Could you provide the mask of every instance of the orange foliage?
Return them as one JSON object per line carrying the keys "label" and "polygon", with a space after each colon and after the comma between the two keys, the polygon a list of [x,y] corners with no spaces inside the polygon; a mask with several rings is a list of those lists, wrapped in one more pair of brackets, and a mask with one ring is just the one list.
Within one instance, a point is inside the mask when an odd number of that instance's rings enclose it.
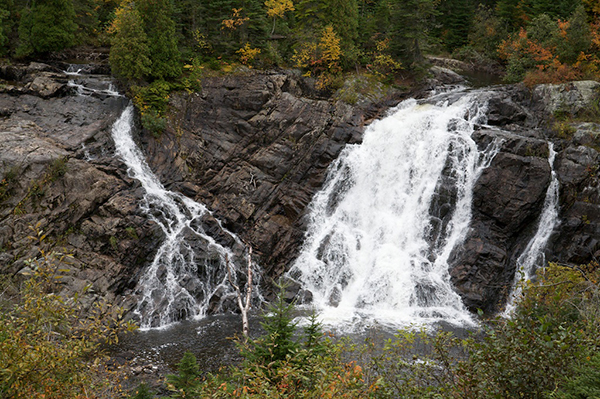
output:
{"label": "orange foliage", "polygon": [[[600,78],[600,17],[596,19],[590,26],[592,41],[592,47],[587,53],[583,52],[579,54],[576,62],[572,64],[561,62],[557,53],[557,46],[551,41],[543,43],[530,39],[525,28],[521,28],[517,34],[503,41],[498,48],[499,57],[509,62],[528,59],[533,61],[534,68],[527,71],[523,80],[529,86],[544,83],[561,83],[586,78]],[[565,41],[569,40],[568,31],[569,21],[558,20],[557,24],[559,37]]]}
{"label": "orange foliage", "polygon": [[237,28],[238,27],[242,25],[250,19],[247,17],[242,17],[241,14],[242,8],[233,8],[232,10],[233,14],[231,19],[226,19],[222,21],[222,25],[221,29],[225,29],[236,30]]}

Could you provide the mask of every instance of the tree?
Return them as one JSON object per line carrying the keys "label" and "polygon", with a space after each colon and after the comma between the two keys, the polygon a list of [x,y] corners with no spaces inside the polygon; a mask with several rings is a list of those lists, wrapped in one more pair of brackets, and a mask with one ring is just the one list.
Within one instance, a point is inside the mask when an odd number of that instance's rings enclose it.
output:
{"label": "tree", "polygon": [[267,15],[271,18],[273,18],[273,26],[271,31],[271,35],[273,35],[275,31],[276,23],[277,18],[283,18],[286,12],[295,10],[292,0],[268,0],[264,2],[267,9]]}
{"label": "tree", "polygon": [[150,73],[151,62],[149,58],[149,50],[146,33],[143,28],[143,24],[142,19],[138,11],[131,2],[116,10],[114,19],[110,29],[113,34],[109,60],[113,73],[117,76],[132,80],[137,79],[141,79]]}
{"label": "tree", "polygon": [[440,3],[439,14],[437,19],[441,24],[441,30],[440,35],[444,45],[448,51],[452,51],[468,43],[468,35],[473,23],[474,10],[474,6],[471,0],[445,0]]}
{"label": "tree", "polygon": [[246,339],[248,338],[249,327],[248,314],[251,305],[252,287],[252,279],[253,275],[252,270],[252,248],[250,247],[248,251],[247,260],[246,285],[245,296],[243,295],[239,286],[234,282],[230,268],[228,256],[226,256],[226,265],[228,277],[228,280],[235,290],[238,304],[242,315],[243,327],[243,334]]}
{"label": "tree", "polygon": [[151,63],[149,75],[153,78],[158,79],[173,78],[178,77],[181,73],[180,53],[177,46],[177,42],[175,24],[172,18],[172,6],[170,0],[138,0],[135,6],[139,11],[141,17],[148,41],[149,57]]}
{"label": "tree", "polygon": [[28,55],[34,53],[40,54],[54,51],[58,51],[73,45],[75,41],[75,33],[77,29],[77,25],[75,21],[76,16],[72,0],[34,0],[30,9],[24,9],[19,28],[19,35],[20,45],[18,51],[18,55]]}
{"label": "tree", "polygon": [[355,58],[355,54],[356,41],[358,37],[359,13],[358,4],[357,0],[303,0],[298,2],[296,15],[298,20],[298,26],[306,41],[310,41],[314,39],[314,32],[318,32],[330,26],[340,40],[341,51],[342,57],[353,61]]}
{"label": "tree", "polygon": [[503,38],[508,35],[505,30],[499,18],[494,14],[492,9],[486,6],[480,4],[475,13],[471,31],[469,35],[469,44],[477,51],[491,58],[496,58],[498,47]]}
{"label": "tree", "polygon": [[296,324],[293,320],[294,303],[287,303],[285,299],[285,284],[278,284],[279,292],[274,303],[270,304],[268,310],[264,315],[261,325],[266,331],[266,335],[257,340],[250,340],[248,350],[242,352],[248,361],[252,363],[267,365],[273,362],[282,362],[300,347],[299,343],[294,340],[294,334],[296,330]]}
{"label": "tree", "polygon": [[178,375],[167,375],[167,381],[169,385],[169,389],[176,392],[175,398],[186,398],[193,397],[193,393],[199,382],[200,372],[199,365],[197,364],[197,360],[193,353],[186,351],[180,362],[178,365]]}
{"label": "tree", "polygon": [[12,4],[12,0],[0,0],[0,54],[2,54],[6,51],[6,47],[9,43],[9,36],[12,24],[10,18],[10,11]]}
{"label": "tree", "polygon": [[100,21],[99,20],[98,10],[99,10],[98,0],[73,0],[73,3],[76,16],[75,20],[78,27],[77,36],[77,45],[84,44],[91,42],[95,37],[98,31]]}
{"label": "tree", "polygon": [[422,51],[427,45],[430,37],[429,32],[433,25],[433,18],[437,12],[436,7],[436,2],[432,0],[409,0],[398,2],[388,0],[390,11],[390,35],[391,41],[390,48],[393,55],[397,56],[406,68],[416,70],[424,61]]}
{"label": "tree", "polygon": [[34,241],[32,247],[39,251],[39,256],[25,262],[29,269],[29,277],[19,289],[19,299],[14,303],[5,300],[5,290],[0,293],[0,398],[41,398],[52,399],[97,397],[94,392],[99,385],[110,382],[99,372],[102,368],[102,346],[118,342],[118,333],[134,330],[133,322],[125,322],[122,317],[125,310],[113,308],[107,301],[86,297],[87,287],[68,299],[56,293],[61,290],[60,284],[67,276],[69,255],[60,253],[47,247],[46,240],[47,234],[42,231],[39,223],[34,227],[30,227],[33,233],[29,238]]}
{"label": "tree", "polygon": [[592,44],[592,40],[590,27],[587,21],[587,16],[584,7],[580,6],[574,12],[569,19],[564,32],[566,36],[566,40],[561,41],[561,46],[558,50],[561,61],[572,64],[576,62],[580,54],[588,52]]}

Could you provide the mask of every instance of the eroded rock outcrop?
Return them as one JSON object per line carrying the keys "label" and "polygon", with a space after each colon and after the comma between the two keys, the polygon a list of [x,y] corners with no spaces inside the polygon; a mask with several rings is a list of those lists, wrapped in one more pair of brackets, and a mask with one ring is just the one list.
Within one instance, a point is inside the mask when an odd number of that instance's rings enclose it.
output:
{"label": "eroded rock outcrop", "polygon": [[[3,273],[17,274],[24,266],[24,261],[38,256],[40,248],[26,236],[32,235],[31,227],[37,225],[49,236],[43,244],[73,255],[62,278],[65,296],[90,285],[91,300],[102,296],[120,303],[116,297],[123,293],[152,252],[160,236],[139,209],[138,203],[142,194],[138,184],[129,178],[123,165],[114,159],[110,129],[126,103],[126,98],[109,96],[78,96],[68,83],[69,77],[47,65],[33,64],[23,68],[11,67],[10,71],[17,80],[0,95],[0,178],[0,263]],[[36,84],[41,80],[49,79],[48,84]]]}
{"label": "eroded rock outcrop", "polygon": [[[327,168],[346,144],[360,143],[365,124],[399,101],[398,95],[357,106],[320,97],[305,79],[292,72],[258,72],[205,79],[201,93],[173,95],[168,129],[158,139],[143,133],[140,138],[150,165],[165,185],[207,205],[226,226],[254,248],[266,276],[278,277],[296,257],[303,238],[307,205],[322,186]],[[32,65],[24,68],[2,67],[0,77],[11,81],[0,93],[0,254],[4,272],[17,273],[39,250],[28,241],[29,227],[39,221],[52,240],[76,256],[69,274],[64,277],[65,288],[72,291],[91,283],[95,292],[119,302],[129,297],[143,267],[147,265],[163,235],[137,206],[144,193],[138,183],[128,177],[123,164],[114,158],[109,129],[126,101],[112,96],[77,96],[68,76],[49,66]],[[561,184],[560,223],[547,252],[550,260],[579,263],[589,260],[600,248],[600,202],[598,172],[598,124],[574,124],[566,136],[547,123],[559,103],[562,109],[576,114],[593,95],[572,93],[580,87],[576,84],[567,89],[541,88],[533,92],[519,87],[498,88],[490,94],[487,125],[478,127],[473,137],[482,149],[499,139],[502,147],[475,185],[471,229],[463,244],[451,255],[453,283],[470,309],[497,310],[514,279],[515,261],[535,231],[550,178],[548,139],[553,142],[557,155],[554,167]],[[438,204],[441,223],[448,208],[441,194]],[[593,90],[594,84],[585,84],[582,90]],[[51,79],[43,85],[39,79]]]}
{"label": "eroded rock outcrop", "polygon": [[489,124],[498,126],[499,130],[486,128],[479,129],[473,136],[483,149],[494,139],[502,139],[502,148],[490,165],[482,174],[475,186],[471,230],[462,246],[455,250],[451,260],[453,266],[451,272],[452,281],[470,309],[497,310],[502,307],[514,281],[516,261],[534,235],[550,179],[551,168],[548,162],[548,146],[551,141],[557,153],[553,167],[560,183],[559,223],[550,239],[546,253],[546,260],[568,263],[581,263],[589,261],[597,253],[600,228],[600,201],[598,197],[599,182],[596,173],[599,157],[595,148],[598,144],[595,123],[574,123],[575,127],[567,128],[571,136],[556,128],[554,115],[558,110],[573,115],[587,111],[598,98],[598,82],[576,82],[563,85],[543,85],[536,87],[531,95],[527,89],[518,87],[498,89],[489,104]]}
{"label": "eroded rock outcrop", "polygon": [[147,138],[146,146],[151,164],[163,181],[169,182],[170,187],[206,204],[224,220],[227,227],[253,246],[267,275],[273,277],[280,275],[294,258],[301,244],[305,226],[302,218],[311,199],[322,185],[327,167],[346,144],[360,142],[365,122],[394,102],[353,107],[343,102],[315,98],[315,93],[305,81],[293,72],[257,73],[204,80],[202,94],[180,95],[173,100],[172,105],[177,111],[173,114],[172,125],[158,140]]}

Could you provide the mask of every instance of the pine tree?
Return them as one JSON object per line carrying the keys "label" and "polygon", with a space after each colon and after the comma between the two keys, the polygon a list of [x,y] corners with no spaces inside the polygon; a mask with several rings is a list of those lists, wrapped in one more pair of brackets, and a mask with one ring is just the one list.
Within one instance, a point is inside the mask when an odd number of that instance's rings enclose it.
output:
{"label": "pine tree", "polygon": [[12,0],[0,0],[0,55],[6,53],[9,42],[9,37],[12,25],[12,22],[10,18],[10,11],[12,7]]}
{"label": "pine tree", "polygon": [[342,52],[342,57],[348,61],[352,61],[356,58],[355,54],[356,44],[358,38],[359,12],[358,4],[357,0],[302,0],[298,2],[296,15],[298,22],[299,37],[300,35],[305,42],[316,41],[316,32],[322,32],[327,26],[331,26],[339,38]]}
{"label": "pine tree", "polygon": [[472,0],[446,0],[440,3],[438,20],[441,24],[439,34],[447,50],[452,51],[468,43],[468,36],[472,23],[475,10]]}
{"label": "pine tree", "polygon": [[110,30],[114,35],[112,39],[112,46],[110,52],[109,60],[113,73],[117,76],[131,80],[143,78],[150,73],[150,68],[149,49],[146,34],[143,28],[143,21],[138,11],[131,2],[116,10],[114,19]]}
{"label": "pine tree", "polygon": [[28,55],[32,53],[36,53],[40,54],[54,51],[58,51],[73,45],[75,41],[75,34],[77,27],[75,20],[76,16],[72,0],[34,0],[30,9],[24,9],[19,28],[19,35],[20,45],[18,51],[18,55]]}
{"label": "pine tree", "polygon": [[141,383],[136,389],[134,393],[128,398],[133,399],[152,399],[155,397],[154,396],[148,387],[145,383]]}
{"label": "pine tree", "polygon": [[293,339],[296,331],[296,324],[293,320],[294,303],[287,303],[285,299],[285,285],[279,284],[279,292],[274,303],[270,304],[266,312],[263,316],[263,321],[260,325],[267,331],[265,335],[256,340],[250,340],[246,348],[242,347],[242,354],[246,359],[247,364],[267,365],[273,362],[280,362],[285,360],[287,356],[292,354],[299,349],[300,345]]}
{"label": "pine tree", "polygon": [[140,14],[148,40],[150,67],[150,76],[156,79],[173,78],[178,77],[181,73],[180,55],[177,43],[175,24],[172,18],[172,5],[170,0],[138,0],[135,4]]}
{"label": "pine tree", "polygon": [[331,0],[328,3],[326,20],[327,24],[331,24],[334,30],[340,38],[341,42],[342,53],[347,57],[351,54],[349,54],[355,47],[356,41],[358,37],[358,4],[356,0]]}
{"label": "pine tree", "polygon": [[390,8],[390,18],[391,24],[390,31],[391,43],[390,48],[393,55],[397,56],[406,68],[416,70],[424,61],[424,57],[422,53],[423,48],[427,46],[429,38],[429,30],[431,29],[433,18],[437,13],[435,0],[407,0],[399,2],[388,0]]}
{"label": "pine tree", "polygon": [[561,57],[561,61],[571,64],[575,63],[581,53],[587,53],[590,48],[592,43],[592,39],[590,27],[587,22],[587,16],[584,7],[580,6],[575,11],[568,20],[568,26],[566,29],[566,39],[561,42],[562,47],[564,48],[561,55],[559,50],[559,54]]}
{"label": "pine tree", "polygon": [[167,382],[181,395],[177,395],[174,397],[192,397],[193,395],[192,391],[196,388],[199,382],[200,371],[195,355],[187,350],[178,365],[178,375],[167,375]]}
{"label": "pine tree", "polygon": [[75,20],[78,26],[77,36],[76,40],[78,45],[89,43],[95,38],[99,27],[98,4],[98,0],[73,0],[73,3],[76,16]]}

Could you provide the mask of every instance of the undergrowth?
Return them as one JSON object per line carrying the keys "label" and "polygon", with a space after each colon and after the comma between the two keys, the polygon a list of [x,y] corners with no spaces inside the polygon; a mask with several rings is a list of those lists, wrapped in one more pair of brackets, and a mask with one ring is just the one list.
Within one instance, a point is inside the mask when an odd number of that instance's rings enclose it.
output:
{"label": "undergrowth", "polygon": [[280,298],[265,318],[264,325],[267,334],[255,340],[238,343],[245,360],[241,365],[222,369],[216,374],[202,375],[191,353],[187,353],[179,365],[179,374],[168,377],[168,387],[176,398],[437,398],[534,398],[557,399],[596,398],[600,393],[600,357],[597,353],[600,345],[600,268],[596,261],[579,267],[551,264],[539,274],[537,282],[526,282],[516,311],[511,319],[498,318],[485,324],[481,329],[466,339],[460,339],[450,332],[405,329],[381,345],[370,339],[358,345],[343,339],[336,342],[324,334],[315,316],[298,339],[294,339],[295,326],[290,315],[291,306]]}

